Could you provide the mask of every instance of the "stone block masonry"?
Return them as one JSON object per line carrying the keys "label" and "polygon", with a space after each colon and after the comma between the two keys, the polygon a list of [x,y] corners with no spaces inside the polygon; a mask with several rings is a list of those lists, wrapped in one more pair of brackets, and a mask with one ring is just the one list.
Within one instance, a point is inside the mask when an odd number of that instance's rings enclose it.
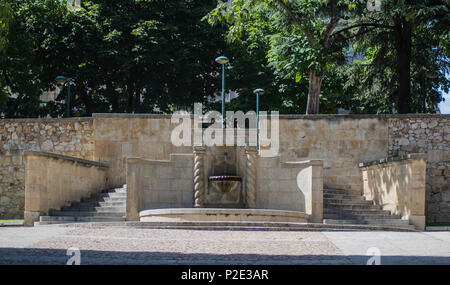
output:
{"label": "stone block masonry", "polygon": [[426,154],[427,163],[426,182],[426,214],[428,223],[446,223],[450,222],[450,116],[424,116],[398,117],[393,117],[389,119],[389,156],[395,156],[404,155],[410,153],[422,153]]}
{"label": "stone block masonry", "polygon": [[23,157],[21,154],[10,154],[6,155],[0,155],[0,218],[17,219],[23,218],[24,204],[24,175],[25,171]]}
{"label": "stone block masonry", "polygon": [[93,127],[93,122],[91,118],[72,118],[70,119],[30,119],[0,120],[0,218],[9,219],[16,219],[23,218],[24,208],[24,191],[25,187],[24,183],[25,161],[23,157],[23,152],[31,150],[36,151],[45,151],[92,160],[94,147],[92,127]]}
{"label": "stone block masonry", "polygon": [[[314,116],[280,115],[280,156],[282,162],[320,159],[324,161],[323,177],[325,186],[340,188],[350,191],[362,193],[361,171],[358,166],[359,162],[371,161],[411,153],[425,153],[427,161],[426,186],[426,210],[427,222],[450,222],[450,115],[409,115],[322,115]],[[108,183],[107,187],[118,187],[126,183],[126,157],[137,157],[153,160],[168,160],[171,153],[192,153],[192,147],[174,147],[170,141],[171,132],[176,125],[170,123],[170,115],[132,114],[95,114],[93,118],[0,120],[0,218],[23,218],[24,164],[22,153],[27,150],[44,151],[108,163],[110,167],[107,171]]]}

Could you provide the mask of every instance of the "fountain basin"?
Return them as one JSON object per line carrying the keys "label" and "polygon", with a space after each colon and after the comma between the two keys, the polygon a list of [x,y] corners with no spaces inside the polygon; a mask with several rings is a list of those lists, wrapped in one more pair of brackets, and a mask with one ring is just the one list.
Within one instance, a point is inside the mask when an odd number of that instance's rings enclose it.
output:
{"label": "fountain basin", "polygon": [[222,176],[210,176],[208,179],[209,183],[211,183],[215,189],[219,192],[223,194],[229,193],[235,190],[241,184],[242,180],[242,178],[238,176],[224,175],[220,175]]}
{"label": "fountain basin", "polygon": [[303,212],[265,209],[230,209],[208,208],[174,208],[170,209],[154,209],[144,210],[139,213],[141,222],[189,222],[204,221],[208,222],[227,221],[234,222],[249,221],[258,222],[281,222],[304,223],[308,222],[309,216]]}

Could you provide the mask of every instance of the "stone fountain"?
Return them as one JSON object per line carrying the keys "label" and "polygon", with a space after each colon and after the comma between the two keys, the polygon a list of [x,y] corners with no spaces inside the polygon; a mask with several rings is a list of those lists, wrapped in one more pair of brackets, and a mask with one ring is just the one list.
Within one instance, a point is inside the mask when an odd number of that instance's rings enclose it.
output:
{"label": "stone fountain", "polygon": [[127,163],[128,198],[127,207],[127,220],[138,220],[142,222],[250,222],[296,222],[321,221],[322,186],[321,173],[322,162],[307,161],[303,162],[281,162],[279,157],[260,157],[256,146],[243,145],[216,145],[212,146],[194,145],[192,153],[172,154],[169,160],[150,160],[139,158],[128,158]]}
{"label": "stone fountain", "polygon": [[204,195],[197,193],[197,197],[203,197],[203,200],[198,200],[196,207],[217,208],[243,208],[245,205],[242,183],[243,171],[245,165],[242,156],[242,150],[237,147],[221,146],[196,148],[195,154],[202,156],[204,163],[194,164],[195,169],[194,173],[203,172],[206,179],[202,179],[205,184],[200,183],[194,184],[195,189],[197,185],[197,192],[203,191]]}

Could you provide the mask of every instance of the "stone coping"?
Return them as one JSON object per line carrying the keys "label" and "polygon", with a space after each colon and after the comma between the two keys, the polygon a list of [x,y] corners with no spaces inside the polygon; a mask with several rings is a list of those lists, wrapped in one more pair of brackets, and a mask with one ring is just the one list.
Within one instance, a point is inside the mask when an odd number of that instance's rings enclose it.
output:
{"label": "stone coping", "polygon": [[108,164],[95,161],[88,160],[75,157],[58,154],[49,152],[35,151],[25,151],[23,156],[39,156],[51,158],[64,160],[84,164],[88,166],[96,166],[102,168],[109,168]]}
{"label": "stone coping", "polygon": [[[406,119],[411,118],[450,118],[450,114],[335,114],[309,115],[287,114],[280,114],[278,119],[308,119],[312,120],[327,119],[356,119],[377,118],[381,119],[396,118],[402,118]],[[40,123],[46,123],[66,121],[90,121],[96,118],[144,118],[167,119],[172,118],[172,114],[141,114],[119,113],[95,113],[90,117],[82,117],[60,118],[22,118],[0,119],[0,123],[14,122],[15,123],[19,122]],[[194,114],[178,114],[174,117],[182,118],[194,118]],[[271,119],[269,115],[267,119]]]}
{"label": "stone coping", "polygon": [[386,158],[378,160],[360,163],[358,164],[359,168],[363,168],[368,167],[375,165],[385,164],[393,162],[409,160],[420,160],[418,159],[426,160],[427,158],[426,154],[421,153],[418,153],[414,154],[410,154],[399,156]]}
{"label": "stone coping", "polygon": [[152,209],[140,211],[139,214],[140,217],[152,216],[167,215],[246,215],[269,216],[293,217],[298,218],[306,218],[310,217],[306,213],[295,211],[276,210],[268,209],[241,209],[219,208],[171,208],[169,209]]}
{"label": "stone coping", "polygon": [[[309,115],[287,114],[280,114],[278,119],[309,119],[313,120],[322,119],[353,119],[376,118],[384,119],[391,118],[450,118],[450,114],[335,114]],[[172,114],[140,114],[118,113],[94,113],[91,118],[158,118],[162,119],[166,118],[168,119],[172,118]],[[192,114],[178,114],[174,117],[183,118],[192,118],[195,116]],[[270,119],[270,116],[267,117]]]}
{"label": "stone coping", "polygon": [[79,122],[92,121],[94,117],[72,117],[70,118],[24,118],[4,119],[0,119],[0,123],[10,123],[8,122],[15,123],[45,123],[66,122]]}
{"label": "stone coping", "polygon": [[319,159],[315,160],[311,160],[299,161],[292,161],[282,162],[280,163],[282,167],[298,167],[317,166],[323,166],[324,161]]}
{"label": "stone coping", "polygon": [[140,157],[126,157],[127,163],[141,163],[157,165],[163,165],[172,163],[174,161],[173,158],[179,158],[190,159],[193,157],[193,153],[172,153],[169,160],[157,160]]}

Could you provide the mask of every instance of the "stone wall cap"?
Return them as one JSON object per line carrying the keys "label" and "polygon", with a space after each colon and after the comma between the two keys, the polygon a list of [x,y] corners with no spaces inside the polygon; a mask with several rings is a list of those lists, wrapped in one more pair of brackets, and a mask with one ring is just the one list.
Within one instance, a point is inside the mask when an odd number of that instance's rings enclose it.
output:
{"label": "stone wall cap", "polygon": [[159,164],[169,164],[175,161],[173,160],[176,159],[192,159],[194,155],[193,153],[173,153],[171,154],[170,155],[171,160],[161,160],[149,159],[141,157],[129,157],[125,160],[127,160],[127,164],[130,163],[141,163],[158,165]]}
{"label": "stone wall cap", "polygon": [[0,123],[45,123],[64,122],[88,122],[93,120],[93,118],[91,117],[73,117],[69,118],[16,118],[0,119]]}
{"label": "stone wall cap", "polygon": [[[7,122],[31,122],[29,123],[37,122],[42,123],[64,121],[89,121],[96,118],[144,118],[167,119],[171,119],[172,117],[185,118],[194,118],[194,114],[144,114],[122,113],[95,113],[90,117],[82,117],[60,118],[14,118],[0,119],[0,123]],[[326,114],[310,115],[288,114],[279,114],[279,119],[305,119],[309,120],[332,119],[367,119],[365,118],[381,119],[398,118],[402,119],[415,118],[450,118],[450,114]],[[270,119],[269,115],[266,119]]]}
{"label": "stone wall cap", "polygon": [[172,161],[168,160],[156,160],[148,159],[140,157],[129,157],[125,160],[127,160],[127,164],[132,163],[137,163],[154,164],[168,164]]}
{"label": "stone wall cap", "polygon": [[427,159],[427,155],[423,153],[411,153],[413,154],[401,155],[403,156],[390,157],[378,160],[371,161],[367,162],[363,162],[358,164],[359,168],[362,168],[371,166],[376,165],[389,163],[398,161],[413,160],[425,160]]}
{"label": "stone wall cap", "polygon": [[320,159],[311,159],[313,160],[297,161],[289,161],[283,162],[281,163],[282,167],[298,167],[317,166],[323,166],[324,161]]}
{"label": "stone wall cap", "polygon": [[94,113],[93,115],[92,113],[92,118],[143,118],[164,119],[171,119],[172,117],[179,118],[194,118],[194,114],[142,114],[122,113]]}
{"label": "stone wall cap", "polygon": [[103,168],[107,168],[110,166],[106,163],[105,163],[94,161],[79,158],[55,153],[39,151],[25,151],[23,156],[39,156],[51,158],[58,159],[85,164],[89,166],[95,166]]}
{"label": "stone wall cap", "polygon": [[[279,114],[279,119],[308,119],[312,120],[325,119],[378,119],[401,118],[407,119],[410,118],[450,118],[450,114],[326,114],[310,115],[288,114]],[[174,115],[170,114],[142,114],[120,113],[95,113],[91,115],[94,118],[167,118],[169,119],[173,116],[183,118],[194,118],[194,114],[178,114]],[[270,113],[268,113],[267,119],[270,119]]]}

